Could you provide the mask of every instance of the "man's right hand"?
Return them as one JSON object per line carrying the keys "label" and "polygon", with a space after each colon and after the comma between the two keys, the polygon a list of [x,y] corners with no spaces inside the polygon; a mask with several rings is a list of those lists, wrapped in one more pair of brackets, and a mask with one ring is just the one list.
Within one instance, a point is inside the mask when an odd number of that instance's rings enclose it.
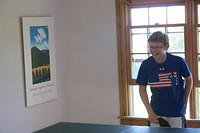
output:
{"label": "man's right hand", "polygon": [[158,119],[160,117],[153,112],[149,114],[149,121],[153,123],[158,123]]}

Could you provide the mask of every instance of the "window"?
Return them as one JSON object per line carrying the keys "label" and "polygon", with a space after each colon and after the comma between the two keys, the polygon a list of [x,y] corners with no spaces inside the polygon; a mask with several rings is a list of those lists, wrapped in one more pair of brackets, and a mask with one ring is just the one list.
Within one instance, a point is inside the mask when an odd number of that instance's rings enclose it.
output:
{"label": "window", "polygon": [[[185,18],[185,6],[183,5],[176,5],[174,6],[166,6],[138,8],[131,7],[129,10],[130,10],[130,14],[131,25],[129,26],[129,30],[131,34],[130,38],[131,38],[130,44],[131,66],[131,80],[135,80],[136,79],[139,68],[143,60],[151,56],[148,50],[147,40],[150,35],[154,32],[157,31],[161,31],[169,35],[170,45],[169,52],[182,57],[185,58],[185,45],[184,40],[185,40],[184,36]],[[141,102],[130,102],[130,115],[137,117],[143,116],[147,116],[146,110]],[[136,101],[136,99],[140,99],[138,91],[138,86],[135,85],[129,88],[130,89],[129,96],[133,97],[132,101]],[[141,112],[142,109],[144,113]],[[145,17],[140,17],[143,16]],[[137,104],[137,109],[136,107]]]}
{"label": "window", "polygon": [[[194,87],[191,94],[188,105],[186,117],[192,119],[200,119],[200,46],[199,48],[200,40],[200,0],[150,0],[116,0],[117,4],[117,15],[118,37],[119,66],[120,86],[120,108],[121,124],[125,116],[136,120],[139,118],[147,118],[147,113],[145,108],[140,98],[139,93],[139,87],[136,83],[135,79],[136,79],[139,68],[143,60],[151,56],[148,50],[147,40],[150,35],[155,31],[160,31],[164,32],[169,35],[170,47],[167,52],[183,57],[187,62],[190,67],[193,74],[194,82]],[[126,124],[130,124],[129,122],[125,121]],[[148,88],[148,93],[151,93],[149,89]],[[143,125],[139,121],[139,125]]]}

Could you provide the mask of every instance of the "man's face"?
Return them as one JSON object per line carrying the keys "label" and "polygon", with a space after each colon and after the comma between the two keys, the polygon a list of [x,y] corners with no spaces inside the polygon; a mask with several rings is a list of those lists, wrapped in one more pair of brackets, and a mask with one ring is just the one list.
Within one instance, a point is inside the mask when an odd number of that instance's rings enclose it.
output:
{"label": "man's face", "polygon": [[162,58],[165,54],[165,51],[168,49],[169,45],[167,44],[165,45],[159,42],[149,42],[149,48],[150,52],[154,58],[154,59],[158,59]]}

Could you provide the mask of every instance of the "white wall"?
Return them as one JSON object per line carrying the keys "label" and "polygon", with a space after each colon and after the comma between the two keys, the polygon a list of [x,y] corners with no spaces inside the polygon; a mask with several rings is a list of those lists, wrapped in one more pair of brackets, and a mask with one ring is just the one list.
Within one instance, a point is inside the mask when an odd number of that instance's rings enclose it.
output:
{"label": "white wall", "polygon": [[[39,129],[60,121],[86,122],[118,124],[119,107],[118,88],[117,61],[116,35],[115,16],[115,0],[43,0],[39,1],[31,0],[0,0],[0,59],[1,63],[0,76],[0,133],[28,133]],[[56,100],[28,108],[25,107],[23,56],[21,29],[21,16],[51,16],[55,18],[55,40],[57,79],[57,84],[59,93],[59,97]]]}
{"label": "white wall", "polygon": [[[0,0],[0,59],[1,63],[0,68],[0,104],[0,133],[30,133],[31,131],[39,129],[51,124],[55,123],[61,120],[62,116],[61,105],[61,98],[58,98],[57,100],[29,108],[25,107],[24,81],[23,60],[23,56],[21,28],[21,24],[20,19],[23,16],[56,16],[60,12],[55,9],[59,9],[59,5],[53,0],[42,0],[42,2],[31,0],[15,0],[17,1],[9,0]],[[60,90],[62,85],[59,82],[59,84]],[[56,46],[59,47],[59,45]],[[59,80],[59,74],[58,77]]]}
{"label": "white wall", "polygon": [[66,113],[64,116],[65,120],[70,121],[102,123],[108,123],[117,124],[118,122],[117,116],[119,115],[118,81],[117,58],[116,30],[115,9],[115,0],[67,0],[64,5],[65,12],[62,14],[63,18],[66,18],[65,23],[64,31],[66,40],[65,45],[59,51],[64,54],[63,58],[66,62],[65,67],[66,71],[64,73],[66,77],[65,82],[66,89],[62,92],[62,104]]}

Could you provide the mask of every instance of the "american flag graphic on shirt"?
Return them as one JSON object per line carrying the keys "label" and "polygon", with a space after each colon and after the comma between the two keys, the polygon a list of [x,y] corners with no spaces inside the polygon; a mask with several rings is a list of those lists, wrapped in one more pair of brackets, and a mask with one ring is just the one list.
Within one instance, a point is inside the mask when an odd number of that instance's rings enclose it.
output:
{"label": "american flag graphic on shirt", "polygon": [[149,82],[150,87],[153,88],[169,88],[175,85],[177,85],[178,81],[177,78],[178,80],[177,76],[177,72],[161,72],[163,73],[159,73],[158,76],[159,81],[157,82]]}

